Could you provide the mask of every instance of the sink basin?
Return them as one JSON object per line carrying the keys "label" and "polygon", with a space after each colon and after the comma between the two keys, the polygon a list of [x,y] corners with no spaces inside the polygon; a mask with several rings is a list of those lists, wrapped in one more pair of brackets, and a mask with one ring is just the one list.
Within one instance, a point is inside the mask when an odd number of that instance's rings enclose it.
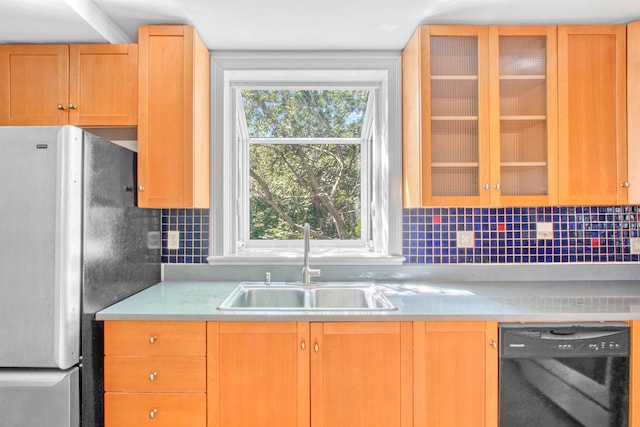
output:
{"label": "sink basin", "polygon": [[305,302],[306,292],[302,289],[277,287],[279,288],[270,288],[264,287],[243,287],[228,303],[228,307],[235,309],[247,307],[248,308],[275,308],[301,308],[305,306]]}
{"label": "sink basin", "polygon": [[318,287],[310,291],[311,295],[311,305],[316,308],[323,309],[373,309],[390,308],[386,304],[394,308],[383,295],[374,286],[360,287],[342,287],[328,286],[326,287]]}
{"label": "sink basin", "polygon": [[380,291],[371,283],[336,283],[305,285],[297,283],[289,284],[281,282],[268,285],[256,282],[245,282],[237,286],[229,295],[218,308],[222,310],[292,310],[302,311],[313,310],[317,311],[332,310],[392,310],[396,309]]}

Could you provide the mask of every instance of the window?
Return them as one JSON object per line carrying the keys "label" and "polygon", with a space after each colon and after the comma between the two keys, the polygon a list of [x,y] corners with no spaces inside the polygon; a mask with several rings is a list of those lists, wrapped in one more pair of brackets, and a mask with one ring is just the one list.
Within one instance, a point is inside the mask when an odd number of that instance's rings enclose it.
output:
{"label": "window", "polygon": [[401,207],[399,105],[399,54],[376,53],[358,54],[261,53],[251,54],[226,52],[212,54],[213,119],[212,124],[212,208],[211,263],[273,263],[300,262],[303,223],[310,222],[314,263],[324,263],[317,258],[321,253],[326,263],[390,262],[401,263]]}
{"label": "window", "polygon": [[276,241],[301,239],[304,222],[310,223],[312,237],[317,240],[333,240],[332,245],[365,246],[369,236],[369,194],[368,171],[372,124],[373,98],[369,90],[261,89],[244,89],[239,91],[237,128],[239,157],[248,156],[248,172],[243,168],[238,169],[239,242],[242,247],[274,245]]}

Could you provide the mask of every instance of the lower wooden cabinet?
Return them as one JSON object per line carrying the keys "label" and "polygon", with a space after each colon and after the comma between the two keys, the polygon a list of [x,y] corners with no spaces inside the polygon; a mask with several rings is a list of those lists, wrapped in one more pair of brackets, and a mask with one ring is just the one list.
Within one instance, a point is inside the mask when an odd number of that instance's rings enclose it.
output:
{"label": "lower wooden cabinet", "polygon": [[311,323],[311,427],[356,426],[369,427],[412,426],[412,413],[411,343],[412,325],[408,322],[398,322],[348,323]]}
{"label": "lower wooden cabinet", "polygon": [[208,377],[209,427],[259,426],[294,426],[303,427],[338,426],[369,427],[410,426],[412,418],[411,361],[411,322],[324,322],[320,323],[294,322],[223,322],[210,322],[208,326]]}
{"label": "lower wooden cabinet", "polygon": [[208,366],[208,426],[232,427],[237,426],[277,426],[282,427],[309,426],[309,333],[308,322],[211,322],[207,324]]}
{"label": "lower wooden cabinet", "polygon": [[148,426],[159,427],[194,427],[206,425],[207,411],[206,395],[202,393],[196,394],[148,393],[105,393],[105,426],[132,427],[144,427]]}
{"label": "lower wooden cabinet", "polygon": [[147,426],[206,427],[207,417],[206,322],[194,322],[106,321],[104,326],[105,346],[104,372],[105,404],[105,427],[142,427]]}
{"label": "lower wooden cabinet", "polygon": [[498,330],[496,322],[415,322],[413,334],[414,350],[414,427],[496,427],[498,423]]}
{"label": "lower wooden cabinet", "polygon": [[[436,321],[400,322],[216,322],[106,321],[105,329],[105,427],[149,426],[222,427],[248,426],[307,427],[359,426],[402,427],[498,427],[498,326],[497,322]],[[640,360],[632,346],[630,392],[630,427],[640,426]],[[640,343],[640,320],[631,321],[631,344]]]}
{"label": "lower wooden cabinet", "polygon": [[206,393],[206,357],[140,357],[118,356],[106,356],[104,361],[105,371],[105,389],[112,391],[166,392],[193,392]]}

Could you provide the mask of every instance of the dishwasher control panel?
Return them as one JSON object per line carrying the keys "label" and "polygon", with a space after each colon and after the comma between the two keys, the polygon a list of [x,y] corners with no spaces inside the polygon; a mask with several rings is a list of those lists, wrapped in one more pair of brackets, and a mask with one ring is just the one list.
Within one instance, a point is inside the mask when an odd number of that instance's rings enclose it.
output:
{"label": "dishwasher control panel", "polygon": [[507,358],[533,357],[537,356],[546,357],[575,357],[595,355],[606,356],[629,356],[629,326],[620,322],[590,322],[587,323],[500,323],[500,357]]}

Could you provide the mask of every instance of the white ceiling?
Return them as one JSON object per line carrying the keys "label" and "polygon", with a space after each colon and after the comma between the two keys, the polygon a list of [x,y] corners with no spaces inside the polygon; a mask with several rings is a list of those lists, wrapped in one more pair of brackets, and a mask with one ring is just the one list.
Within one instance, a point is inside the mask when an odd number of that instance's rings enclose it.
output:
{"label": "white ceiling", "polygon": [[210,50],[335,50],[387,49],[398,50],[403,48],[417,25],[428,23],[481,24],[625,23],[640,19],[640,0],[635,0],[0,0],[0,43],[21,43],[136,42],[138,25],[167,23],[193,24],[197,29]]}

